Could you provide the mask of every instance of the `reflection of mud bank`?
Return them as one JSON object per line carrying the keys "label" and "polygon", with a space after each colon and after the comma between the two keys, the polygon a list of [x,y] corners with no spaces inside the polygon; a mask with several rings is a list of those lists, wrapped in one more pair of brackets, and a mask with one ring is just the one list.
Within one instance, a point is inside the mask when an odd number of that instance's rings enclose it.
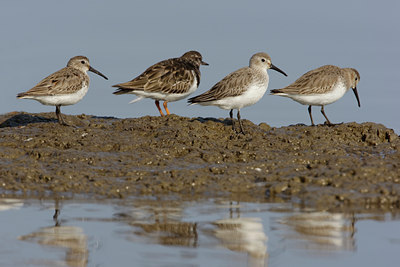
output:
{"label": "reflection of mud bank", "polygon": [[30,114],[24,113],[11,113],[0,116],[0,188],[3,196],[17,194],[33,196],[41,196],[50,192],[91,194],[107,197],[127,197],[142,194],[157,194],[180,193],[182,197],[199,194],[240,196],[247,199],[280,198],[306,202],[311,205],[326,207],[343,204],[382,205],[387,207],[400,205],[400,140],[396,134],[382,125],[371,123],[348,123],[332,127],[322,126],[295,126],[272,128],[263,123],[258,126],[245,120],[246,136],[233,134],[228,120],[179,117],[175,115],[164,117],[145,117],[133,119],[102,118],[83,115],[77,116],[67,116],[67,120],[76,127],[59,126],[55,121],[53,113]]}

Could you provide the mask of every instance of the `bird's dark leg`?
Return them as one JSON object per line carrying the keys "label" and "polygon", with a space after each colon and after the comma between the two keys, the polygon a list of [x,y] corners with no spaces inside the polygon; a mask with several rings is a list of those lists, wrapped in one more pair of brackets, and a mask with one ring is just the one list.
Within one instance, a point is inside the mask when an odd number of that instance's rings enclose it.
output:
{"label": "bird's dark leg", "polygon": [[66,124],[62,117],[62,115],[60,109],[60,105],[56,105],[56,114],[59,124],[67,126],[68,126],[67,122]]}
{"label": "bird's dark leg", "polygon": [[59,202],[58,198],[56,198],[55,201],[55,209],[53,217],[54,223],[55,221],[55,226],[59,226],[60,224],[59,219],[58,221],[58,217],[60,213]]}
{"label": "bird's dark leg", "polygon": [[161,109],[159,103],[159,101],[157,100],[155,100],[155,103],[159,111],[161,116],[164,116],[164,114]]}
{"label": "bird's dark leg", "polygon": [[231,109],[229,114],[231,119],[232,127],[233,132],[235,129],[235,123],[233,117],[233,109]]}
{"label": "bird's dark leg", "polygon": [[332,124],[327,117],[324,111],[324,106],[321,106],[321,113],[323,114],[326,119],[328,125],[332,125]]}
{"label": "bird's dark leg", "polygon": [[311,110],[311,107],[313,106],[309,105],[308,110],[312,125],[312,126],[316,126],[315,125],[313,121]]}
{"label": "bird's dark leg", "polygon": [[243,128],[242,121],[241,123],[240,109],[238,109],[237,116],[239,123],[241,131],[242,134],[245,135],[245,132]]}

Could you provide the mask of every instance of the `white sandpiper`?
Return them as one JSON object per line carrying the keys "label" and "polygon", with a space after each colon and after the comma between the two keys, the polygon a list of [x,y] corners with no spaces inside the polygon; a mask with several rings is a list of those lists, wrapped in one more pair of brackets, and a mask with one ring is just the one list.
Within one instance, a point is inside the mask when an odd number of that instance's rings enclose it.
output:
{"label": "white sandpiper", "polygon": [[240,113],[240,109],[254,104],[262,98],[267,89],[269,81],[269,76],[266,69],[273,69],[287,76],[284,72],[272,64],[270,56],[265,53],[255,53],[250,59],[249,67],[245,67],[231,73],[216,84],[208,91],[202,94],[188,100],[189,104],[212,105],[217,106],[223,109],[230,110],[230,116],[232,123],[232,129],[235,130],[233,115],[233,109],[237,109],[237,118],[239,122],[241,133],[245,134],[241,120]]}
{"label": "white sandpiper", "polygon": [[93,72],[101,76],[106,79],[109,79],[90,65],[89,60],[86,56],[77,56],[70,59],[66,67],[50,75],[42,80],[34,87],[26,92],[19,93],[16,98],[25,99],[33,99],[38,101],[42,104],[56,106],[56,115],[60,124],[67,125],[63,119],[60,109],[61,106],[72,105],[80,101],[86,94],[88,90],[90,80],[87,71]]}
{"label": "white sandpiper", "polygon": [[284,88],[271,90],[271,94],[288,97],[304,105],[309,105],[308,110],[312,125],[315,125],[312,117],[311,110],[311,106],[321,106],[321,112],[324,116],[328,125],[332,125],[332,124],[327,117],[324,111],[324,106],[339,100],[351,87],[358,102],[358,106],[360,107],[360,102],[357,90],[357,85],[360,79],[359,72],[353,68],[341,68],[331,65],[326,65],[310,71],[309,71],[296,80],[295,82]]}

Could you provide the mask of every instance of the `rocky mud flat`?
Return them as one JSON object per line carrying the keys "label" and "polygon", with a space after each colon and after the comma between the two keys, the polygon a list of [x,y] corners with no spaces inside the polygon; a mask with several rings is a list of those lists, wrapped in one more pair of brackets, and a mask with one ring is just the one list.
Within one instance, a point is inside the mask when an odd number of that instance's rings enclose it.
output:
{"label": "rocky mud flat", "polygon": [[370,123],[348,123],[332,126],[319,125],[314,127],[301,125],[273,128],[264,123],[256,125],[247,120],[243,120],[247,135],[236,134],[232,131],[230,121],[225,119],[203,118],[190,118],[173,115],[165,117],[146,117],[127,119],[82,115],[65,117],[72,126],[62,126],[57,123],[54,113],[29,114],[13,112],[0,116],[0,197],[51,197],[55,196],[93,198],[126,198],[140,196],[173,196],[184,199],[225,196],[246,201],[288,201],[324,209],[355,207],[362,209],[378,208],[387,210],[400,208],[400,137],[393,131],[380,124]]}

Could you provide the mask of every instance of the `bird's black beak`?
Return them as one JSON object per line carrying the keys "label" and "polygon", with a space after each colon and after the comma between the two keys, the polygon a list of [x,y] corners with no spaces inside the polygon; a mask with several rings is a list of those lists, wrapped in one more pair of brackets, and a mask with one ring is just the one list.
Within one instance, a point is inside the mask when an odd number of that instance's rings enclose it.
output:
{"label": "bird's black beak", "polygon": [[99,75],[100,76],[101,76],[107,80],[109,79],[103,74],[92,67],[90,65],[89,70],[90,71]]}
{"label": "bird's black beak", "polygon": [[357,90],[357,88],[355,87],[351,89],[353,90],[353,91],[358,103],[359,108],[360,106],[360,102]]}
{"label": "bird's black beak", "polygon": [[203,61],[201,61],[201,65],[205,65],[208,66],[209,64]]}
{"label": "bird's black beak", "polygon": [[287,74],[277,67],[271,63],[270,69],[272,69],[283,74],[283,75],[287,76]]}

